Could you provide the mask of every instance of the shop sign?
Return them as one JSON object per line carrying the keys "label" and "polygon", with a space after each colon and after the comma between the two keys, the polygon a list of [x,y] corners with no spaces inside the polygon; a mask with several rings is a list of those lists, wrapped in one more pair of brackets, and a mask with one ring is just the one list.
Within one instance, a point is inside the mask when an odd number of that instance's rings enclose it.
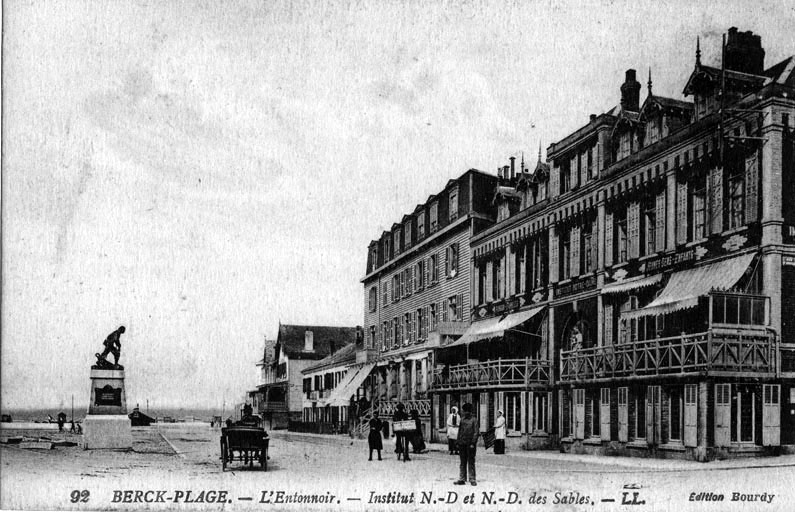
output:
{"label": "shop sign", "polygon": [[596,288],[596,279],[593,275],[588,277],[563,285],[557,288],[556,293],[556,297],[560,297],[583,292]]}

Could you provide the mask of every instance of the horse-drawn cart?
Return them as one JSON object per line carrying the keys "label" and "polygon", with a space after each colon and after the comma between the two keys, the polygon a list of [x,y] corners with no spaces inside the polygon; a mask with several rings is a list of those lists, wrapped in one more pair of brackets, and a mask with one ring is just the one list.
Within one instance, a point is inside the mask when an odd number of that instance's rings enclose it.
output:
{"label": "horse-drawn cart", "polygon": [[269,437],[263,428],[246,426],[230,426],[221,429],[221,447],[222,469],[225,470],[228,464],[237,460],[250,467],[258,461],[263,470],[267,471]]}

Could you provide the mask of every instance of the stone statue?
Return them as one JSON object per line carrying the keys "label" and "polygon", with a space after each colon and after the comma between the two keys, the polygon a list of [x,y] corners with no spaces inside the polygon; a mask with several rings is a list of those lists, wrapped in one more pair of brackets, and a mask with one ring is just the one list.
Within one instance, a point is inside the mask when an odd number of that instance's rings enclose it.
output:
{"label": "stone statue", "polygon": [[[120,347],[121,349],[120,337],[125,331],[125,327],[121,325],[118,329],[109,334],[103,343],[104,347],[104,351],[101,353],[96,353],[97,360],[96,364],[92,366],[92,369],[107,369],[124,370],[123,366],[118,364],[120,356]],[[113,354],[114,358],[114,363],[110,363],[107,358],[107,354]]]}

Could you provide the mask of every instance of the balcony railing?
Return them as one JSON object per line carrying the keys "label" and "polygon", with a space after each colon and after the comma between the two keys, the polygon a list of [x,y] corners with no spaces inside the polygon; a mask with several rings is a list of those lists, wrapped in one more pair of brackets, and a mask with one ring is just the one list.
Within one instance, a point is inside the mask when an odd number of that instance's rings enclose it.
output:
{"label": "balcony railing", "polygon": [[393,401],[379,401],[376,405],[381,418],[391,418],[394,413],[395,413],[398,403],[403,403],[405,407],[405,412],[408,413],[414,409],[418,410],[420,416],[426,416],[431,414],[431,401],[428,399],[419,399],[417,400],[406,400],[399,402],[397,400]]}
{"label": "balcony railing", "polygon": [[432,384],[433,390],[485,387],[525,386],[531,384],[538,384],[549,383],[550,375],[550,362],[546,360],[523,358],[525,359],[500,359],[468,364],[452,365],[444,369],[435,371]]}
{"label": "balcony railing", "polygon": [[565,381],[651,375],[683,374],[697,372],[739,372],[772,373],[776,371],[775,336],[766,331],[729,331],[716,329],[701,333],[622,344],[569,351],[561,351],[561,380]]}

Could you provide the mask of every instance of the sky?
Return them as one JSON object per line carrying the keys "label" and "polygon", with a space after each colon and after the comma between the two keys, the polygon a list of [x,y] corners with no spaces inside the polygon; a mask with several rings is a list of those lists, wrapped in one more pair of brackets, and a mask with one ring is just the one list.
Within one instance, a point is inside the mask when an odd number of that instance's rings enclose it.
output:
{"label": "sky", "polygon": [[88,402],[90,367],[107,334],[123,324],[121,364],[125,365],[128,404],[149,402],[151,407],[216,407],[239,400],[255,385],[265,337],[275,338],[279,323],[352,326],[363,323],[363,285],[368,242],[471,167],[493,173],[515,155],[534,165],[539,151],[618,103],[625,69],[635,68],[644,89],[650,67],[655,94],[678,98],[694,65],[695,39],[700,36],[704,63],[719,65],[721,35],[732,25],[762,35],[767,67],[795,53],[795,7],[790,3],[659,1],[653,2],[279,1],[266,2],[166,1],[9,1],[3,4],[2,315],[0,326],[0,407],[61,407]]}

